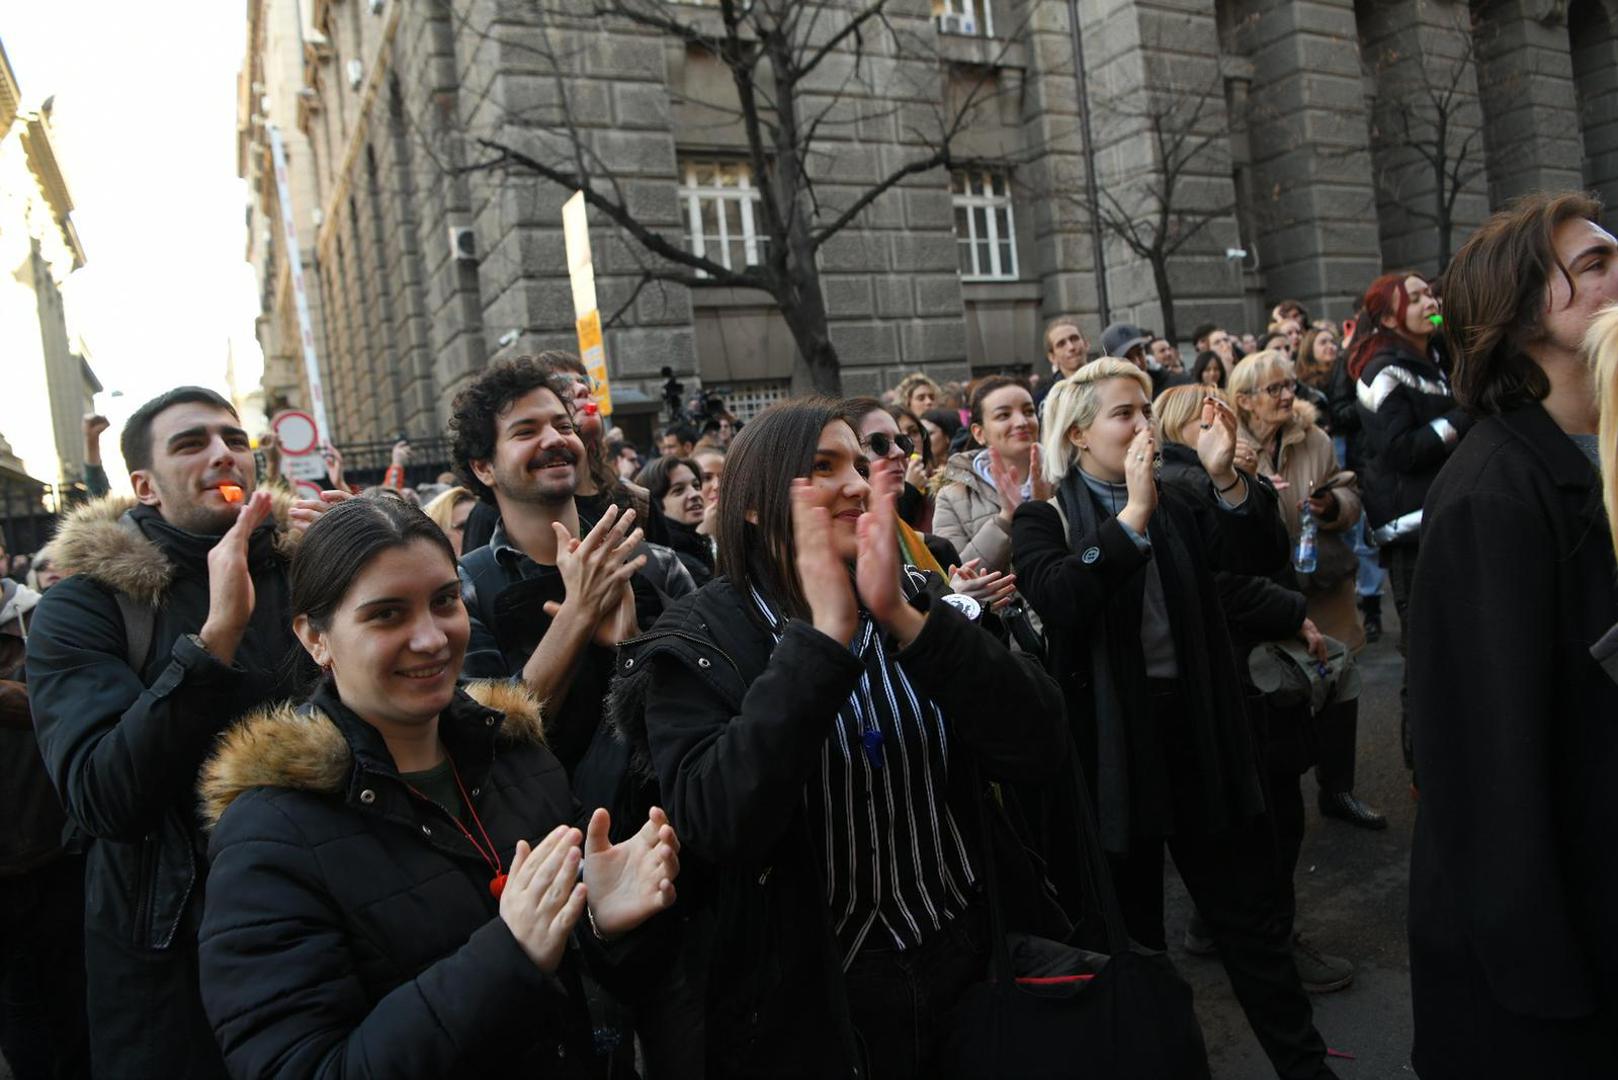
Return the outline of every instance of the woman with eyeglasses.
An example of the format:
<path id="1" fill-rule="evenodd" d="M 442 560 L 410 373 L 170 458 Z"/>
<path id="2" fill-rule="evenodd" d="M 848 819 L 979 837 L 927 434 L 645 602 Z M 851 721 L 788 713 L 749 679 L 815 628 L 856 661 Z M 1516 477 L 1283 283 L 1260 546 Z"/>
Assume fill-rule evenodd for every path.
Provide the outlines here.
<path id="1" fill-rule="evenodd" d="M 954 545 L 964 560 L 978 560 L 982 571 L 1011 571 L 1011 521 L 1016 508 L 1029 500 L 1040 501 L 1050 498 L 1050 487 L 1029 465 L 1040 434 L 1039 415 L 1027 386 L 1019 379 L 999 375 L 986 377 L 974 384 L 969 404 L 971 435 L 976 448 L 963 451 L 950 457 L 935 505 L 934 526 L 938 534 Z"/>
<path id="2" fill-rule="evenodd" d="M 1355 592 L 1358 563 L 1349 536 L 1362 512 L 1356 476 L 1341 470 L 1331 438 L 1318 426 L 1316 408 L 1296 397 L 1297 385 L 1291 360 L 1267 350 L 1241 360 L 1231 375 L 1230 393 L 1240 425 L 1240 439 L 1256 448 L 1257 471 L 1271 479 L 1279 494 L 1281 516 L 1294 550 L 1299 543 L 1306 509 L 1315 526 L 1316 570 L 1296 573 L 1297 586 L 1307 598 L 1306 614 L 1318 633 L 1355 651 L 1366 643 Z M 1355 713 L 1333 713 L 1333 727 L 1321 729 L 1315 768 L 1321 813 L 1373 831 L 1386 828 L 1385 817 L 1353 794 L 1357 723 Z"/>

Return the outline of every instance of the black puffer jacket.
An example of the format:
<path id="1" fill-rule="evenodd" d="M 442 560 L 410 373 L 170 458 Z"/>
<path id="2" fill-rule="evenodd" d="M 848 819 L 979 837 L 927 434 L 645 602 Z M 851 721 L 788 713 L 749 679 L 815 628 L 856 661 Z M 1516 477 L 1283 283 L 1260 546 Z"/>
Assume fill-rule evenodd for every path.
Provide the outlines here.
<path id="1" fill-rule="evenodd" d="M 1433 358 L 1422 355 L 1401 339 L 1384 334 L 1384 341 L 1363 368 L 1356 385 L 1357 405 L 1363 431 L 1361 488 L 1368 527 L 1381 546 L 1417 543 L 1427 489 L 1473 420 L 1454 400 L 1447 377 Z"/>
<path id="2" fill-rule="evenodd" d="M 106 498 L 75 510 L 57 534 L 58 562 L 72 575 L 51 588 L 38 605 L 28 644 L 28 683 L 41 753 L 71 821 L 90 837 L 85 878 L 91 1039 L 97 1070 L 129 1076 L 217 1075 L 221 1065 L 194 994 L 195 936 L 205 877 L 204 843 L 194 807 L 197 772 L 217 735 L 244 712 L 293 694 L 294 656 L 301 652 L 291 631 L 284 533 L 267 523 L 250 538 L 249 563 L 256 595 L 254 611 L 231 664 L 220 663 L 194 641 L 210 607 L 206 555 L 218 538 L 187 533 L 165 523 L 155 509 Z M 119 593 L 136 602 L 152 632 L 147 658 L 137 671 L 131 665 Z"/>
<path id="3" fill-rule="evenodd" d="M 779 645 L 760 622 L 753 604 L 722 577 L 669 610 L 650 634 L 621 650 L 612 716 L 644 767 L 656 769 L 668 813 L 682 839 L 682 898 L 693 911 L 686 949 L 706 1003 L 707 1076 L 857 1076 L 861 1072 L 825 896 L 824 874 L 809 834 L 803 787 L 816 774 L 833 718 L 860 679 L 864 667 L 846 648 L 804 622 L 790 622 Z M 974 754 L 987 778 L 1041 781 L 1063 767 L 1067 750 L 1058 688 L 1030 657 L 1014 653 L 948 606 L 923 593 L 911 601 L 929 612 L 922 634 L 898 656 L 908 678 L 942 706 L 955 748 Z M 947 800 L 971 850 L 981 851 L 968 768 L 951 766 Z"/>
<path id="4" fill-rule="evenodd" d="M 204 815 L 212 823 L 210 892 L 201 930 L 200 971 L 206 1008 L 233 1077 L 314 1077 L 587 1076 L 601 1073 L 571 954 L 554 977 L 535 967 L 499 916 L 488 866 L 443 810 L 409 794 L 380 735 L 323 687 L 302 710 L 283 704 L 253 715 L 227 734 L 206 767 L 201 786 Z M 543 746 L 537 706 L 510 684 L 475 684 L 474 689 L 498 711 L 461 694 L 440 717 L 440 735 L 505 866 L 509 867 L 517 839 L 534 840 L 579 817 L 562 767 Z"/>

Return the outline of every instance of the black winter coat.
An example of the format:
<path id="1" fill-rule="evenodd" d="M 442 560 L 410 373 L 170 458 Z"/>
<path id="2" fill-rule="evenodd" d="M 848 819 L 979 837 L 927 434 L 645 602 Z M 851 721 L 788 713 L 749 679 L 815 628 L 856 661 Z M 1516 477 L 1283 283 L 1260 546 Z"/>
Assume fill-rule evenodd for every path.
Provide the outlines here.
<path id="1" fill-rule="evenodd" d="M 1307 615 L 1307 599 L 1296 587 L 1296 577 L 1290 562 L 1285 561 L 1270 574 L 1246 574 L 1220 570 L 1214 576 L 1231 639 L 1232 654 L 1242 685 L 1245 704 L 1261 746 L 1266 770 L 1273 775 L 1304 771 L 1313 761 L 1307 738 L 1308 709 L 1281 710 L 1271 706 L 1252 684 L 1248 663 L 1250 652 L 1261 643 L 1296 638 Z M 1194 497 L 1202 497 L 1210 480 L 1193 449 L 1172 442 L 1161 449 L 1164 463 L 1158 479 Z M 1285 522 L 1278 514 L 1273 527 L 1279 532 L 1270 544 L 1290 548 Z M 1274 490 L 1268 478 L 1248 476 L 1249 482 Z"/>
<path id="2" fill-rule="evenodd" d="M 1433 358 L 1421 355 L 1411 346 L 1389 335 L 1363 368 L 1355 387 L 1363 437 L 1360 453 L 1361 488 L 1367 525 L 1381 546 L 1416 544 L 1428 487 L 1473 420 L 1455 401 L 1446 376 Z"/>
<path id="3" fill-rule="evenodd" d="M 1094 533 L 1072 539 L 1055 502 L 1025 502 L 1012 517 L 1013 559 L 1020 590 L 1044 622 L 1051 668 L 1064 689 L 1072 734 L 1096 799 L 1102 836 L 1110 851 L 1126 850 L 1131 837 L 1160 835 L 1169 802 L 1166 774 L 1142 760 L 1155 754 L 1147 736 L 1133 730 L 1121 758 L 1106 750 L 1093 680 L 1092 637 L 1104 624 L 1111 677 L 1125 723 L 1136 729 L 1150 707 L 1140 636 L 1146 563 L 1156 554 L 1141 551 L 1114 516 L 1104 516 Z M 1214 573 L 1218 569 L 1265 574 L 1285 561 L 1285 539 L 1274 527 L 1278 516 L 1273 490 L 1249 481 L 1245 503 L 1236 510 L 1217 508 L 1212 484 L 1204 479 L 1201 498 L 1188 496 L 1179 486 L 1159 485 L 1159 504 L 1149 527 L 1154 537 L 1177 536 L 1190 554 L 1192 579 L 1181 582 L 1168 559 L 1158 564 L 1191 717 L 1189 730 L 1206 769 L 1196 817 L 1211 831 L 1264 811 L 1258 760 Z M 1107 790 L 1127 792 L 1127 803 L 1108 802 Z M 1110 771 L 1116 782 L 1099 782 Z"/>
<path id="4" fill-rule="evenodd" d="M 667 811 L 682 840 L 682 896 L 695 909 L 686 954 L 697 958 L 706 1001 L 707 1076 L 858 1076 L 862 1071 L 844 993 L 821 867 L 809 835 L 803 788 L 816 774 L 831 723 L 865 669 L 848 649 L 803 621 L 790 622 L 778 646 L 749 601 L 723 576 L 667 612 L 648 636 L 622 647 L 613 717 L 660 780 Z M 928 612 L 924 630 L 898 657 L 912 683 L 940 704 L 958 746 L 975 755 L 986 778 L 1039 781 L 1061 768 L 1067 751 L 1058 688 L 1030 657 L 1011 653 L 992 635 L 924 593 L 912 602 Z M 971 851 L 982 851 L 969 769 L 951 767 L 948 800 Z"/>
<path id="5" fill-rule="evenodd" d="M 258 712 L 225 735 L 205 770 L 200 791 L 212 826 L 210 891 L 201 930 L 200 971 L 207 1011 L 230 1069 L 236 1078 L 313 1077 L 589 1076 L 601 1074 L 571 950 L 556 975 L 545 975 L 528 958 L 500 916 L 489 886 L 492 871 L 443 809 L 409 794 L 378 731 L 349 712 L 327 683 L 301 710 L 287 703 Z M 440 736 L 505 867 L 510 866 L 517 839 L 534 840 L 579 817 L 565 773 L 543 744 L 537 705 L 510 684 L 476 684 L 471 688 L 498 710 L 459 694 L 440 718 Z"/>
<path id="6" fill-rule="evenodd" d="M 267 524 L 251 537 L 249 555 L 257 603 L 232 663 L 222 664 L 189 638 L 203 627 L 209 604 L 206 555 L 218 538 L 187 533 L 166 524 L 155 510 L 110 497 L 74 510 L 57 535 L 58 562 L 71 574 L 42 597 L 31 629 L 26 673 L 43 759 L 71 820 L 92 838 L 86 857 L 86 931 L 90 943 L 89 1009 L 98 1070 L 115 1059 L 120 1076 L 177 1076 L 218 1072 L 218 1048 L 191 1035 L 207 1032 L 199 1002 L 184 999 L 194 979 L 195 936 L 205 877 L 204 842 L 196 816 L 196 776 L 215 739 L 233 720 L 261 704 L 291 695 L 298 647 L 292 633 L 282 534 Z M 141 671 L 131 667 L 118 592 L 151 609 L 152 639 Z"/>
<path id="7" fill-rule="evenodd" d="M 1421 790 L 1411 863 L 1410 934 L 1416 1065 L 1423 1076 L 1496 1076 L 1504 1061 L 1543 1060 L 1532 1072 L 1546 1076 L 1610 1076 L 1618 1049 L 1618 737 L 1618 689 L 1588 651 L 1618 619 L 1618 585 L 1597 473 L 1538 404 L 1480 422 L 1445 466 L 1430 490 L 1410 605 L 1409 706 Z M 1523 1040 L 1496 1013 L 1535 1019 L 1590 1019 L 1605 1052 L 1582 1071 L 1560 1071 L 1564 1050 L 1542 1034 Z"/>

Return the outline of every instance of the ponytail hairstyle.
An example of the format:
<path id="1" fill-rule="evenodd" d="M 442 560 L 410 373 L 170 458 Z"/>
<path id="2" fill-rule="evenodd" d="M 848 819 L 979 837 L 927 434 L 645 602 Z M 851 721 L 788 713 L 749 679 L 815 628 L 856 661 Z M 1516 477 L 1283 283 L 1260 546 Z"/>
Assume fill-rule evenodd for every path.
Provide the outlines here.
<path id="1" fill-rule="evenodd" d="M 1615 553 L 1618 557 L 1618 304 L 1606 307 L 1594 320 L 1585 338 L 1585 348 L 1593 368 L 1594 389 L 1599 409 L 1599 455 L 1604 503 Z"/>
<path id="2" fill-rule="evenodd" d="M 1410 343 L 1404 334 L 1383 325 L 1382 319 L 1390 316 L 1402 328 L 1410 301 L 1404 282 L 1411 277 L 1426 278 L 1412 271 L 1396 271 L 1381 275 L 1372 281 L 1362 298 L 1357 313 L 1350 354 L 1347 363 L 1349 375 L 1357 381 L 1375 352 L 1385 344 L 1399 343 L 1409 347 Z"/>

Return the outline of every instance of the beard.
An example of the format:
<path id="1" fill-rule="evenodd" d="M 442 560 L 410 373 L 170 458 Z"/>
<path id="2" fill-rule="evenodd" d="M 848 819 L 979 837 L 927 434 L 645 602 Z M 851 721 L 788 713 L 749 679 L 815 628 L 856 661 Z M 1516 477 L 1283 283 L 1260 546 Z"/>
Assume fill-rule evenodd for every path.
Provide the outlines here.
<path id="1" fill-rule="evenodd" d="M 201 500 L 207 496 L 191 494 L 188 485 L 179 477 L 159 472 L 153 469 L 151 479 L 160 499 L 159 509 L 164 520 L 178 528 L 198 535 L 221 536 L 234 525 L 244 503 L 214 507 Z M 233 475 L 213 476 L 211 484 L 222 480 L 239 483 L 243 487 L 244 497 L 252 493 L 253 485 Z"/>
<path id="2" fill-rule="evenodd" d="M 495 473 L 495 488 L 500 494 L 519 502 L 550 506 L 554 506 L 570 501 L 574 496 L 578 484 L 577 471 L 578 458 L 570 452 L 553 452 L 539 455 L 519 465 L 497 466 Z M 569 466 L 564 478 L 560 470 L 552 472 L 546 468 L 555 463 Z"/>

